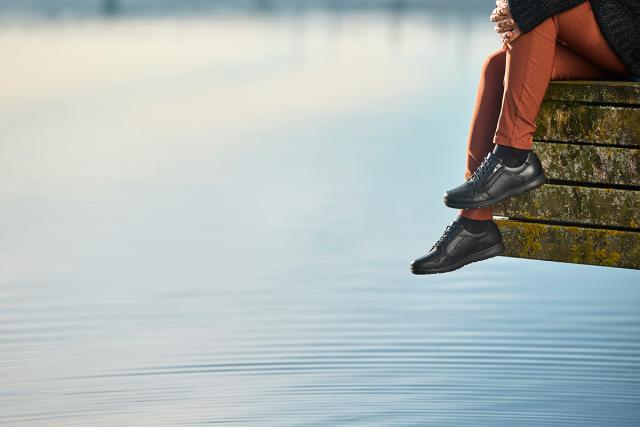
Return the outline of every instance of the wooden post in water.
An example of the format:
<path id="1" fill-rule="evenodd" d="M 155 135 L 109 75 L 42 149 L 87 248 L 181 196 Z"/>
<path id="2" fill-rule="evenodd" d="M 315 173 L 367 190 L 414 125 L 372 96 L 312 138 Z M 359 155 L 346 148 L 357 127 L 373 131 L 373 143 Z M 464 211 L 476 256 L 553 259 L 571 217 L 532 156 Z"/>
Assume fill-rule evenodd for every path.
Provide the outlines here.
<path id="1" fill-rule="evenodd" d="M 496 222 L 503 233 L 506 247 L 504 256 L 617 267 L 640 269 L 640 84 L 628 82 L 575 81 L 571 82 L 552 82 L 546 94 L 537 122 L 534 150 L 542 162 L 548 182 L 538 189 L 509 199 L 494 208 Z"/>

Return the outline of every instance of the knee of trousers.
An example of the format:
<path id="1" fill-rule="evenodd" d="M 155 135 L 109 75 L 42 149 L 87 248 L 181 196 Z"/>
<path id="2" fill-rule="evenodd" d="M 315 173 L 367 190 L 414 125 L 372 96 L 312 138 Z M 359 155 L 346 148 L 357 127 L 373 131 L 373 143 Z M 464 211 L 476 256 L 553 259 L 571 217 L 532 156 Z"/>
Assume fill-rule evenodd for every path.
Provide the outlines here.
<path id="1" fill-rule="evenodd" d="M 481 76 L 484 81 L 502 81 L 504 77 L 506 62 L 506 52 L 501 49 L 489 55 L 485 60 L 482 67 L 482 71 Z"/>

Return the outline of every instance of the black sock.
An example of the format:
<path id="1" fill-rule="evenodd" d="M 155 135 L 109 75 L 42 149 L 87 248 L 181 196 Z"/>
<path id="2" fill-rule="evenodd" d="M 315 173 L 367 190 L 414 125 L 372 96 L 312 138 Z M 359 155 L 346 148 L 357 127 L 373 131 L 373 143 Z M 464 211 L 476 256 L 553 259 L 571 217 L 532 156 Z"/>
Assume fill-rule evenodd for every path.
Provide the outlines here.
<path id="1" fill-rule="evenodd" d="M 509 167 L 516 167 L 522 165 L 525 161 L 527 157 L 530 150 L 525 150 L 507 146 L 496 144 L 493 153 L 502 160 L 505 165 Z"/>
<path id="2" fill-rule="evenodd" d="M 466 230 L 470 232 L 475 234 L 484 232 L 487 228 L 489 223 L 492 220 L 476 220 L 459 215 L 456 220 L 460 222 L 464 228 Z"/>

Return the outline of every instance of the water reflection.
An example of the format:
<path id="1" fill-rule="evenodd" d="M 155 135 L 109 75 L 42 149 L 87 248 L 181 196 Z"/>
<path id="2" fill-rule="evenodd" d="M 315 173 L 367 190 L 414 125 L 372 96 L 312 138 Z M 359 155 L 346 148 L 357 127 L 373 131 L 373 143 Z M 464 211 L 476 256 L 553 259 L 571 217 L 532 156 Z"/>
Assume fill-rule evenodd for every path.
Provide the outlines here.
<path id="1" fill-rule="evenodd" d="M 279 2 L 263 2 L 260 7 L 278 12 L 257 13 L 252 0 L 238 13 L 188 13 L 169 19 L 150 2 L 113 2 L 117 19 L 94 19 L 87 6 L 86 19 L 23 20 L 0 29 L 0 47 L 16 55 L 3 58 L 0 115 L 0 208 L 0 423 L 19 426 L 119 425 L 358 426 L 504 426 L 635 425 L 640 415 L 640 297 L 639 272 L 499 258 L 439 277 L 417 278 L 408 274 L 408 262 L 433 242 L 454 213 L 440 205 L 442 190 L 462 178 L 467 123 L 482 59 L 498 46 L 484 13 L 465 15 L 399 2 L 394 10 L 350 7 L 347 12 L 298 5 L 288 10 Z"/>

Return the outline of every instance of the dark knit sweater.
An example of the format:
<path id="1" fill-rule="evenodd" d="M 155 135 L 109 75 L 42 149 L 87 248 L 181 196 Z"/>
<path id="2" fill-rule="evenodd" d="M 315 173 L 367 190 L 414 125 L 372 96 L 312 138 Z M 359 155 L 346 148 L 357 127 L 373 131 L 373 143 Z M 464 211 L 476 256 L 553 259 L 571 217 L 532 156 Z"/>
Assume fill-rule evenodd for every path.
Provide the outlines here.
<path id="1" fill-rule="evenodd" d="M 640 0 L 589 0 L 603 35 L 611 47 L 621 60 L 629 69 L 632 75 L 631 80 L 640 81 Z M 548 18 L 572 8 L 584 2 L 586 0 L 508 0 L 513 17 L 523 33 L 528 32 Z"/>

